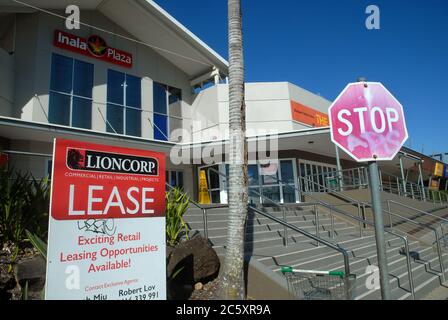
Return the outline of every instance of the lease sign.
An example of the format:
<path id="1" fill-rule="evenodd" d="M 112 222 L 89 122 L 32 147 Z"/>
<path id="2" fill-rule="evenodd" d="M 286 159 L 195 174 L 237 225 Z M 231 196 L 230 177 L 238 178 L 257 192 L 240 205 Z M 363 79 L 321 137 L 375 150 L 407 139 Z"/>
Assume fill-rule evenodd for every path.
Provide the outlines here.
<path id="1" fill-rule="evenodd" d="M 133 300 L 158 300 L 166 298 L 165 209 L 165 155 L 150 151 L 107 146 L 67 140 L 56 139 L 53 152 L 52 191 L 50 206 L 46 291 L 46 299 L 57 300 L 61 299 L 114 300 L 128 299 Z"/>

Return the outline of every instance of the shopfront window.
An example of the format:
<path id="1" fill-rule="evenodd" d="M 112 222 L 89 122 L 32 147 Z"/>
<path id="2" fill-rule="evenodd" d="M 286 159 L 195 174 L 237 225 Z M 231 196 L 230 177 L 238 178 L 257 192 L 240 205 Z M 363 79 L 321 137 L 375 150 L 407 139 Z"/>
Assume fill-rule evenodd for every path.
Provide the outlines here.
<path id="1" fill-rule="evenodd" d="M 141 79 L 137 77 L 112 70 L 108 70 L 107 109 L 107 132 L 123 134 L 134 136 L 141 136 Z"/>
<path id="2" fill-rule="evenodd" d="M 302 190 L 310 192 L 318 192 L 325 191 L 325 186 L 327 186 L 335 179 L 336 165 L 313 162 L 312 161 L 300 160 L 300 166 L 299 164 L 301 186 Z"/>
<path id="3" fill-rule="evenodd" d="M 168 170 L 170 171 L 166 171 L 166 181 L 169 185 L 173 187 L 177 187 L 181 189 L 183 189 L 184 185 L 183 171 L 174 171 Z"/>
<path id="4" fill-rule="evenodd" d="M 91 129 L 92 113 L 92 97 L 94 68 L 93 64 L 88 63 L 54 53 L 52 56 L 51 77 L 49 99 L 49 107 L 48 118 L 50 123 L 89 129 Z"/>
<path id="5" fill-rule="evenodd" d="M 298 186 L 296 180 L 297 176 L 294 159 L 282 159 L 282 160 L 268 164 L 257 163 L 248 165 L 249 203 L 256 204 L 263 203 L 269 205 L 273 201 L 277 203 L 294 203 L 298 201 Z M 206 171 L 207 182 L 212 203 L 221 203 L 224 192 L 228 191 L 228 181 L 229 169 L 228 165 L 221 167 L 222 177 L 217 172 L 221 166 L 216 165 L 212 166 L 204 167 L 199 168 Z"/>

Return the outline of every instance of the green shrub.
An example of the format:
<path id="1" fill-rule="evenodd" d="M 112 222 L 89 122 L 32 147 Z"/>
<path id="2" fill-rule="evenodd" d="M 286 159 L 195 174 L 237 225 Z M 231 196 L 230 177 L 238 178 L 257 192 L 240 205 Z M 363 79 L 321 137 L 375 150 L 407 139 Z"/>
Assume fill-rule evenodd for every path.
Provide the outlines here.
<path id="1" fill-rule="evenodd" d="M 175 188 L 166 193 L 166 231 L 167 241 L 168 245 L 173 246 L 177 244 L 179 240 L 181 235 L 184 234 L 188 237 L 188 227 L 184 220 L 183 221 L 183 216 L 187 210 L 190 203 L 190 199 L 187 194 L 182 193 L 180 189 Z"/>
<path id="2" fill-rule="evenodd" d="M 50 185 L 47 178 L 41 180 L 37 180 L 29 173 L 14 172 L 14 170 L 0 169 L 0 239 L 1 243 L 10 242 L 17 244 L 26 238 L 25 229 L 27 229 L 41 237 L 45 238 L 47 234 L 50 191 Z"/>

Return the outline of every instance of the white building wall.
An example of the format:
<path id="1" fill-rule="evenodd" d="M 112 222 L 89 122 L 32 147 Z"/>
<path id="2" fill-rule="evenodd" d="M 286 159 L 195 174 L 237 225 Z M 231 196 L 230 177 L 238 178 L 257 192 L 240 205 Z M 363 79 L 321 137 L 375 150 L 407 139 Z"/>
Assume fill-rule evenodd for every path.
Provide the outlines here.
<path id="1" fill-rule="evenodd" d="M 328 100 L 287 82 L 275 82 L 271 83 L 246 83 L 245 88 L 246 118 L 247 136 L 261 135 L 268 133 L 278 133 L 294 131 L 308 128 L 311 126 L 297 122 L 292 119 L 291 100 L 293 100 L 321 112 L 326 113 L 330 104 Z M 193 106 L 193 119 L 204 119 L 201 125 L 202 131 L 196 132 L 193 138 L 195 142 L 226 139 L 228 138 L 229 107 L 229 93 L 227 84 L 219 84 L 219 85 L 206 89 L 196 96 Z"/>
<path id="2" fill-rule="evenodd" d="M 328 109 L 332 103 L 324 98 L 320 96 L 288 82 L 288 87 L 290 99 L 298 102 L 304 105 L 326 114 L 328 114 Z"/>

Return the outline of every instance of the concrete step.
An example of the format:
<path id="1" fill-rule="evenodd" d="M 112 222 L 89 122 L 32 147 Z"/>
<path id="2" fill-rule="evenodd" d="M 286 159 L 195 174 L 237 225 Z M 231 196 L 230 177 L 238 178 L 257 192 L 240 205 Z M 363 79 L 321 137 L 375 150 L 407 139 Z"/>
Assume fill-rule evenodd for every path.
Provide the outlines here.
<path id="1" fill-rule="evenodd" d="M 266 241 L 276 241 L 279 243 L 283 243 L 282 231 L 279 230 L 275 231 L 269 231 L 253 233 L 246 234 L 246 245 L 264 247 L 274 245 L 271 243 L 266 243 Z M 291 244 L 297 243 L 301 240 L 306 239 L 309 241 L 313 241 L 311 239 L 305 236 L 298 233 L 294 234 L 291 229 L 288 233 L 288 238 Z M 224 244 L 227 238 L 227 234 L 222 235 L 214 236 L 209 233 L 209 239 L 215 246 Z M 339 236 L 348 234 L 352 234 L 356 232 L 356 227 L 347 227 L 337 230 L 335 233 Z M 330 232 L 326 231 L 320 232 L 320 237 L 325 238 L 330 238 Z M 310 228 L 310 233 L 314 233 L 314 229 Z"/>
<path id="2" fill-rule="evenodd" d="M 284 226 L 277 223 L 258 225 L 252 225 L 248 222 L 249 225 L 246 228 L 246 234 L 255 234 L 272 232 L 279 231 L 283 234 Z M 226 235 L 228 227 L 226 223 L 219 223 L 213 222 L 208 224 L 208 228 L 209 236 L 212 237 Z M 316 230 L 316 225 L 312 222 L 292 221 L 288 221 L 288 223 L 301 229 L 315 234 Z M 319 231 L 324 232 L 331 232 L 331 222 L 328 220 L 324 220 L 319 223 Z M 348 227 L 348 225 L 344 223 L 336 223 L 335 221 L 334 226 L 335 233 L 336 231 L 344 229 Z M 195 225 L 199 228 L 201 228 L 203 224 L 199 225 L 195 224 L 188 223 L 191 229 L 195 229 Z M 288 232 L 294 232 L 290 228 Z"/>
<path id="3" fill-rule="evenodd" d="M 421 298 L 441 284 L 440 271 L 432 266 L 438 263 L 438 256 L 433 253 L 429 250 L 423 249 L 422 251 L 421 261 L 413 261 L 411 264 L 413 272 L 414 285 L 416 293 L 416 299 Z M 398 261 L 405 259 L 403 258 L 396 261 L 396 266 L 389 267 L 390 280 L 392 293 L 392 297 L 395 299 L 411 299 L 408 274 L 405 262 L 398 264 Z M 381 295 L 379 289 L 375 290 L 367 290 L 364 285 L 364 291 L 360 291 L 357 295 L 357 299 L 366 299 L 370 300 L 375 299 L 380 299 Z M 362 281 L 369 275 L 363 275 L 358 278 Z"/>
<path id="4" fill-rule="evenodd" d="M 333 250 L 329 253 L 327 249 L 326 252 L 319 252 L 318 254 L 308 251 L 306 256 L 302 253 L 292 253 L 288 255 L 284 255 L 279 257 L 273 257 L 270 262 L 269 260 L 263 263 L 270 267 L 275 271 L 279 271 L 283 265 L 306 269 L 311 269 L 336 270 L 340 265 L 343 260 L 342 256 L 340 253 Z M 376 245 L 373 238 L 368 238 L 366 239 L 360 239 L 357 241 L 348 242 L 341 246 L 345 248 L 348 252 L 351 264 L 355 262 L 371 259 L 376 255 Z M 387 251 L 391 253 L 399 250 L 398 241 L 394 240 L 390 240 L 391 245 L 387 247 Z"/>
<path id="5" fill-rule="evenodd" d="M 247 228 L 255 227 L 253 228 L 266 227 L 272 230 L 278 228 L 284 228 L 280 224 L 267 218 L 262 219 L 249 219 L 247 222 Z M 303 217 L 287 217 L 286 222 L 293 224 L 297 226 L 315 226 L 315 220 L 309 219 L 303 219 Z M 228 228 L 228 219 L 224 220 L 208 220 L 207 224 L 209 229 Z M 188 219 L 184 220 L 189 224 L 191 228 L 203 228 L 203 220 L 197 221 L 191 221 Z M 319 219 L 319 225 L 331 225 L 331 219 L 325 217 Z M 335 224 L 337 223 L 342 224 L 342 222 L 335 220 Z M 343 224 L 346 225 L 346 223 Z"/>
<path id="6" fill-rule="evenodd" d="M 277 237 L 270 239 L 265 239 L 254 242 L 247 242 L 245 250 L 247 254 L 252 255 L 257 255 L 259 251 L 268 250 L 281 250 L 285 248 L 283 238 L 279 237 Z M 301 247 L 306 248 L 310 246 L 312 247 L 316 247 L 316 242 L 307 237 L 300 235 L 296 237 L 289 237 L 289 247 L 295 246 L 296 247 Z M 226 242 L 224 240 L 213 246 L 215 249 L 221 247 L 225 246 Z M 333 240 L 328 237 L 325 239 L 324 235 L 322 238 L 328 241 Z"/>

